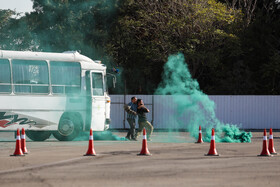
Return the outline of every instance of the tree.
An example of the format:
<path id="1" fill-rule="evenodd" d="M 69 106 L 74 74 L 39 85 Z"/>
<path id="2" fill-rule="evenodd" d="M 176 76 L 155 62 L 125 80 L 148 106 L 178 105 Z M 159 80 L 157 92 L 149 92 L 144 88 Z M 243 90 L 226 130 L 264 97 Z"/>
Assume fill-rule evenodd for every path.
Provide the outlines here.
<path id="1" fill-rule="evenodd" d="M 279 67 L 280 39 L 280 10 L 275 2 L 276 1 L 261 1 L 257 7 L 254 21 L 246 28 L 242 37 L 242 45 L 243 55 L 242 57 L 252 72 L 252 78 L 255 84 L 254 94 L 280 94 L 280 85 L 279 72 Z"/>
<path id="2" fill-rule="evenodd" d="M 280 28 L 280 5 L 275 1 L 265 0 L 261 1 L 251 0 L 198 0 L 194 1 L 184 0 L 143 0 L 139 1 L 129 0 L 99 0 L 95 1 L 89 0 L 33 0 L 34 11 L 21 17 L 11 10 L 0 10 L 0 48 L 8 50 L 24 50 L 61 52 L 71 50 L 77 50 L 93 59 L 100 59 L 107 65 L 109 73 L 113 68 L 124 69 L 116 77 L 125 79 L 118 81 L 117 89 L 111 90 L 115 93 L 123 93 L 123 87 L 126 83 L 127 93 L 136 94 L 152 94 L 161 80 L 162 68 L 169 55 L 180 52 L 184 54 L 193 78 L 197 79 L 202 90 L 208 94 L 280 94 L 280 80 L 279 74 Z"/>
<path id="3" fill-rule="evenodd" d="M 152 93 L 161 79 L 162 68 L 167 59 L 168 55 L 179 52 L 183 52 L 191 70 L 193 77 L 198 79 L 204 89 L 212 90 L 206 86 L 208 82 L 215 81 L 217 67 L 224 66 L 222 62 L 228 56 L 233 59 L 241 53 L 240 48 L 240 42 L 236 33 L 241 30 L 242 15 L 239 10 L 232 9 L 228 9 L 225 5 L 214 0 L 180 1 L 169 0 L 139 1 L 125 0 L 121 9 L 117 24 L 111 35 L 110 43 L 107 45 L 108 53 L 113 56 L 115 61 L 126 68 L 125 78 L 130 81 L 129 88 L 131 93 L 139 93 L 141 89 L 143 93 Z"/>
<path id="4" fill-rule="evenodd" d="M 32 38 L 29 31 L 25 17 L 20 17 L 20 15 L 15 12 L 11 10 L 0 10 L 0 15 L 1 19 L 0 24 L 0 48 L 2 49 L 17 50 L 30 50 L 31 48 L 32 42 Z"/>
<path id="5" fill-rule="evenodd" d="M 33 7 L 35 11 L 30 13 L 26 17 L 34 39 L 36 42 L 39 50 L 57 52 L 68 50 L 77 50 L 90 57 L 95 59 L 104 55 L 103 48 L 104 43 L 106 42 L 108 25 L 112 22 L 111 20 L 114 14 L 114 6 L 117 1 L 111 0 L 98 1 L 84 0 L 79 1 L 71 0 L 52 0 L 48 1 L 42 0 L 33 0 Z"/>

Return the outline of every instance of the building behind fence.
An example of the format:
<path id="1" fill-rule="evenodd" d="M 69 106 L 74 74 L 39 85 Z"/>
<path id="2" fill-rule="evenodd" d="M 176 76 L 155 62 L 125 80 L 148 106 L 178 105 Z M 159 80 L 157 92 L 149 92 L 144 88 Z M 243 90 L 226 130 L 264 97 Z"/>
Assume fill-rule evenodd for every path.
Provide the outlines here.
<path id="1" fill-rule="evenodd" d="M 215 102 L 216 106 L 215 113 L 216 111 L 216 116 L 221 122 L 235 124 L 244 129 L 260 129 L 267 128 L 280 129 L 280 96 L 227 96 L 218 95 L 220 96 L 209 96 L 209 98 Z M 172 128 L 176 122 L 176 118 L 173 118 L 176 105 L 173 101 L 172 96 L 166 95 L 111 95 L 111 121 L 110 129 L 121 129 L 130 128 L 126 120 L 126 114 L 123 109 L 124 103 L 129 103 L 132 96 L 143 99 L 146 106 L 151 111 L 147 115 L 149 121 L 153 124 L 155 129 L 165 129 Z"/>

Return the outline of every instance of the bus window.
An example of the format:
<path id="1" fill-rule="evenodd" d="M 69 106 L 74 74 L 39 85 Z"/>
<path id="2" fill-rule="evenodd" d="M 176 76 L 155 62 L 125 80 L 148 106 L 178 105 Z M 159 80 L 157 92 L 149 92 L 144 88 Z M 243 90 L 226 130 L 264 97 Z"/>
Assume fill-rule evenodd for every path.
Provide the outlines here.
<path id="1" fill-rule="evenodd" d="M 53 93 L 56 94 L 80 93 L 81 81 L 81 67 L 79 62 L 67 62 L 51 61 L 50 64 L 51 77 L 52 87 Z"/>
<path id="2" fill-rule="evenodd" d="M 93 95 L 98 96 L 103 96 L 104 94 L 103 79 L 102 73 L 92 73 L 92 83 Z"/>
<path id="3" fill-rule="evenodd" d="M 13 81 L 15 89 L 15 93 L 26 93 L 41 94 L 45 93 L 45 94 L 49 93 L 48 69 L 47 62 L 45 61 L 22 60 L 12 60 L 13 74 Z"/>
<path id="4" fill-rule="evenodd" d="M 11 84 L 10 65 L 8 60 L 6 59 L 0 59 L 0 93 L 11 93 Z"/>

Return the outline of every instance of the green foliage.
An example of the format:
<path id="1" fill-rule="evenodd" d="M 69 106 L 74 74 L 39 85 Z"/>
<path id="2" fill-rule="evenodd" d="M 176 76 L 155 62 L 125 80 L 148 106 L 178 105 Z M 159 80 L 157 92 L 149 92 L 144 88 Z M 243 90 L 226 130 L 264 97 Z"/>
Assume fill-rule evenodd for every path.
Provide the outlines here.
<path id="1" fill-rule="evenodd" d="M 0 46 L 2 49 L 19 50 L 26 50 L 30 49 L 30 45 L 32 45 L 32 39 L 30 33 L 28 32 L 29 30 L 26 24 L 26 19 L 25 17 L 19 18 L 20 15 L 13 11 L 9 10 L 0 10 L 0 39 Z"/>
<path id="2" fill-rule="evenodd" d="M 133 82 L 137 88 L 135 93 L 139 93 L 139 88 L 145 88 L 144 93 L 153 93 L 155 87 L 161 79 L 160 74 L 163 65 L 166 61 L 169 54 L 180 51 L 185 55 L 191 71 L 192 75 L 202 81 L 204 78 L 209 80 L 209 77 L 201 78 L 205 71 L 211 71 L 216 72 L 216 68 L 223 65 L 223 60 L 225 52 L 232 57 L 238 56 L 241 52 L 239 39 L 235 32 L 241 29 L 242 15 L 240 11 L 232 9 L 228 9 L 225 5 L 214 0 L 206 1 L 207 0 L 191 1 L 170 1 L 139 1 L 131 4 L 128 0 L 123 9 L 122 14 L 119 15 L 118 22 L 111 36 L 112 38 L 107 46 L 108 52 L 119 64 L 126 67 L 131 72 L 135 72 L 132 74 L 126 74 L 125 78 Z M 235 49 L 230 51 L 224 51 L 224 49 Z M 209 76 L 213 77 L 213 74 Z"/>
<path id="3" fill-rule="evenodd" d="M 27 17 L 32 30 L 33 35 L 37 42 L 40 50 L 49 51 L 57 51 L 61 52 L 61 50 L 80 50 L 84 54 L 94 58 L 104 55 L 102 47 L 106 41 L 107 35 L 107 27 L 111 22 L 112 17 L 114 13 L 113 11 L 114 1 L 110 0 L 99 1 L 83 0 L 78 1 L 72 0 L 34 0 L 34 6 L 35 12 L 31 12 Z"/>
<path id="4" fill-rule="evenodd" d="M 268 94 L 279 95 L 280 93 L 279 59 L 280 51 L 280 9 L 277 9 L 277 6 L 274 7 L 263 4 L 258 6 L 255 20 L 248 26 L 245 31 L 242 40 L 242 50 L 244 54 L 243 59 L 244 63 L 246 63 L 251 72 L 252 81 L 254 85 L 253 89 L 255 94 L 260 94 L 264 95 Z"/>
<path id="5" fill-rule="evenodd" d="M 116 0 L 104 0 L 100 1 L 84 0 L 33 0 L 33 7 L 34 11 L 16 19 L 7 16 L 9 20 L 5 31 L 1 32 L 6 34 L 3 38 L 6 41 L 1 43 L 2 44 L 1 48 L 6 50 L 13 49 L 24 50 L 45 51 L 60 52 L 72 50 L 82 51 L 82 53 L 94 59 L 106 59 L 104 51 L 104 46 L 108 38 L 108 32 L 110 25 L 114 22 L 115 10 L 116 12 L 115 5 L 119 2 Z"/>
<path id="6" fill-rule="evenodd" d="M 180 52 L 184 54 L 192 76 L 198 80 L 201 89 L 208 94 L 280 94 L 279 62 L 280 20 L 278 5 L 273 1 L 237 0 L 198 0 L 194 1 L 188 0 L 175 1 L 171 0 L 143 0 L 139 1 L 127 0 L 33 0 L 34 11 L 23 16 L 19 16 L 16 12 L 9 10 L 0 10 L 0 48 L 8 50 L 26 50 L 59 52 L 71 50 L 77 50 L 94 59 L 101 59 L 108 67 L 109 73 L 113 66 L 123 70 L 117 75 L 118 81 L 117 89 L 110 89 L 111 93 L 123 93 L 126 85 L 126 93 L 152 94 L 159 83 L 163 72 L 163 66 L 169 55 Z"/>

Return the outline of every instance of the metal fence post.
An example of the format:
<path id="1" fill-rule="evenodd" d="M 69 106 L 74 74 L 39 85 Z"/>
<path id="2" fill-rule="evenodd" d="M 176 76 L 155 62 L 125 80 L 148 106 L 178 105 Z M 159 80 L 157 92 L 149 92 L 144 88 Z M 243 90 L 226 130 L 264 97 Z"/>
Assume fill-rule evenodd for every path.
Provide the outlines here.
<path id="1" fill-rule="evenodd" d="M 124 87 L 124 101 L 123 105 L 126 104 L 126 79 L 124 82 L 125 86 Z M 123 116 L 123 129 L 125 129 L 125 110 L 123 110 L 124 115 Z"/>

